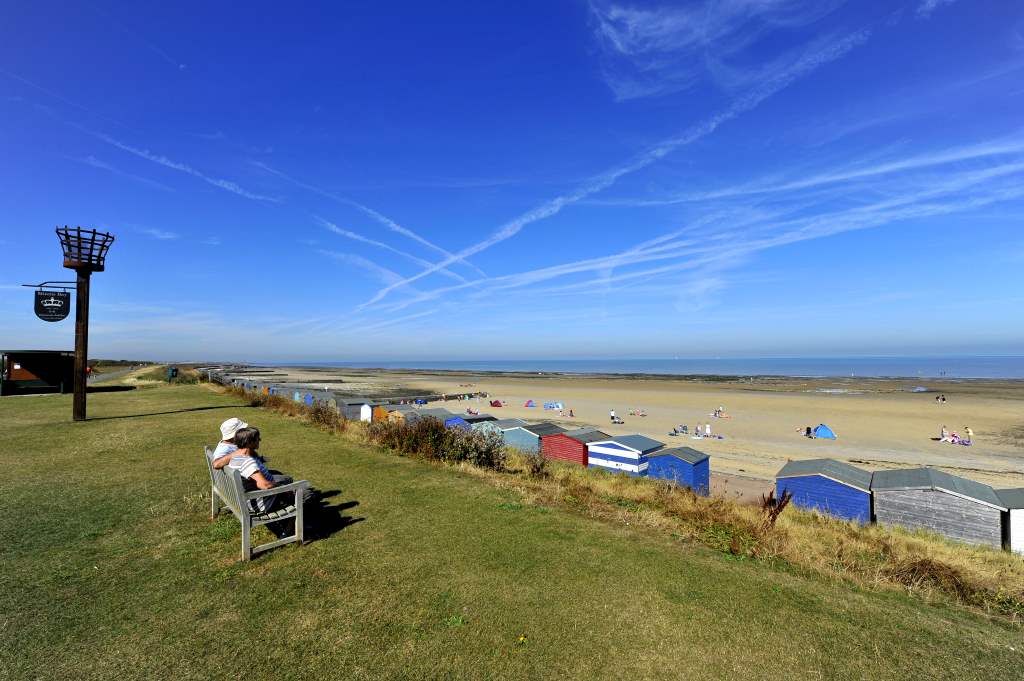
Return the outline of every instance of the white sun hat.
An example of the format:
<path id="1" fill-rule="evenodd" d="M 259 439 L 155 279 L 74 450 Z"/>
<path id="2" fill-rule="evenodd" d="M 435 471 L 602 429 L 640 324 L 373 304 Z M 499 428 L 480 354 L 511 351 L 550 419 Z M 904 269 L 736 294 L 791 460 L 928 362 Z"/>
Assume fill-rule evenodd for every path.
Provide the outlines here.
<path id="1" fill-rule="evenodd" d="M 228 440 L 233 438 L 238 430 L 249 427 L 247 423 L 238 418 L 231 418 L 222 423 L 220 427 L 222 438 L 222 440 Z"/>

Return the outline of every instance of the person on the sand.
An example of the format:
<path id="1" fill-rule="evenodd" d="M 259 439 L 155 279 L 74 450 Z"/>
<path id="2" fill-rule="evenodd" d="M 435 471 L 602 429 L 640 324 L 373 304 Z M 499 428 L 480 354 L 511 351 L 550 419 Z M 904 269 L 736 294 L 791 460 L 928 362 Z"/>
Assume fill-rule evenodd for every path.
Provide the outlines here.
<path id="1" fill-rule="evenodd" d="M 951 442 L 950 434 L 948 430 L 945 425 L 942 425 L 940 432 L 940 437 L 939 442 Z"/>
<path id="2" fill-rule="evenodd" d="M 964 440 L 963 440 L 965 444 L 970 444 L 973 440 L 974 434 L 972 430 L 969 426 L 964 426 Z"/>

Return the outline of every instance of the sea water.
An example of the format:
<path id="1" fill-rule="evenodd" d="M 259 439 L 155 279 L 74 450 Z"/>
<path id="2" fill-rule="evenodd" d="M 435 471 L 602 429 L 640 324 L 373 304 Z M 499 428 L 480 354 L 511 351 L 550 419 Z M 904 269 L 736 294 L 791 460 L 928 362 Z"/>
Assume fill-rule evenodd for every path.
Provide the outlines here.
<path id="1" fill-rule="evenodd" d="M 673 359 L 576 359 L 524 360 L 430 360 L 326 362 L 301 362 L 297 365 L 333 367 L 439 370 L 487 371 L 538 373 L 633 374 L 826 377 L 859 377 L 1024 379 L 1024 356 L 964 356 L 900 357 L 885 357 L 760 358 Z"/>

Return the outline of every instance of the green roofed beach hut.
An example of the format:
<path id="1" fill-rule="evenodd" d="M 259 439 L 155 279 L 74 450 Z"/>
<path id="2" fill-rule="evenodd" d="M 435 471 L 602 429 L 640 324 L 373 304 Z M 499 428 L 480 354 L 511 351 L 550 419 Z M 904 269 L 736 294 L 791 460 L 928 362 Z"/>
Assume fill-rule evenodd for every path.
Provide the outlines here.
<path id="1" fill-rule="evenodd" d="M 547 422 L 537 424 L 518 426 L 503 431 L 503 437 L 507 446 L 521 450 L 525 452 L 536 453 L 540 452 L 540 438 L 545 435 L 565 432 L 566 428 Z"/>
<path id="2" fill-rule="evenodd" d="M 871 489 L 874 500 L 874 513 L 878 523 L 931 531 L 959 541 L 998 548 L 1002 546 L 1002 515 L 1008 510 L 1001 499 L 990 486 L 930 468 L 881 471 L 873 473 Z"/>
<path id="3" fill-rule="evenodd" d="M 776 495 L 781 498 L 785 491 L 791 492 L 794 505 L 802 508 L 815 510 L 841 518 L 867 524 L 871 522 L 871 489 L 872 473 L 833 459 L 816 459 L 789 461 L 776 475 Z"/>
<path id="4" fill-rule="evenodd" d="M 527 425 L 526 421 L 516 418 L 508 418 L 504 419 L 488 420 L 471 423 L 471 428 L 482 432 L 493 431 L 499 434 L 508 429 Z"/>
<path id="5" fill-rule="evenodd" d="M 1004 518 L 1004 543 L 1013 553 L 1024 554 L 1024 488 L 996 490 L 996 492 L 1001 502 L 1007 509 Z"/>

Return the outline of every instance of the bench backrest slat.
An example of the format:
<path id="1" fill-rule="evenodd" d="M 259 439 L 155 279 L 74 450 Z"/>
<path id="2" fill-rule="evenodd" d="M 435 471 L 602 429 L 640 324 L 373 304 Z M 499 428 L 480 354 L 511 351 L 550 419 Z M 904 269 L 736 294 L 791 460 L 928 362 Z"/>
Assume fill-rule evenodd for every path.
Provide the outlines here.
<path id="1" fill-rule="evenodd" d="M 224 501 L 237 516 L 244 510 L 248 510 L 243 497 L 244 491 L 238 471 L 224 467 L 220 469 L 213 468 L 213 452 L 205 446 L 206 459 L 211 478 L 211 483 L 218 491 Z"/>

